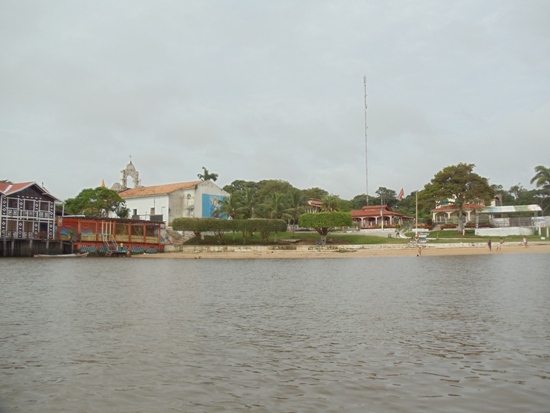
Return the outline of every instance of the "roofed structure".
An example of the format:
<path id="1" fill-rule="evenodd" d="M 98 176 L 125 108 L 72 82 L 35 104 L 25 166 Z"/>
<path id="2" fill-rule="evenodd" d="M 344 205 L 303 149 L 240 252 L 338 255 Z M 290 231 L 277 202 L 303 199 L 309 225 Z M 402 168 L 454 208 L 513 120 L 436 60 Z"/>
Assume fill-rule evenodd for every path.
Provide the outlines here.
<path id="1" fill-rule="evenodd" d="M 4 239 L 19 239 L 23 240 L 36 239 L 53 239 L 55 235 L 54 231 L 55 223 L 55 203 L 60 201 L 33 180 L 29 182 L 15 183 L 0 182 L 0 236 Z"/>
<path id="2" fill-rule="evenodd" d="M 402 225 L 405 220 L 412 220 L 412 218 L 402 214 L 392 211 L 388 205 L 376 205 L 374 206 L 365 206 L 360 210 L 352 210 L 350 213 L 354 222 L 358 223 L 360 228 L 374 228 L 378 227 Z"/>
<path id="3" fill-rule="evenodd" d="M 197 181 L 186 182 L 167 184 L 152 186 L 143 186 L 126 190 L 119 193 L 120 196 L 125 199 L 141 197 L 146 197 L 158 195 L 167 195 L 173 192 L 184 189 L 190 189 L 195 187 L 204 181 L 199 180 Z"/>
<path id="4" fill-rule="evenodd" d="M 194 181 L 148 186 L 142 186 L 119 192 L 120 196 L 125 200 L 126 205 L 130 210 L 131 217 L 135 219 L 160 220 L 170 223 L 176 218 L 188 217 L 197 218 L 216 217 L 216 211 L 223 198 L 228 197 L 228 193 L 210 181 Z"/>

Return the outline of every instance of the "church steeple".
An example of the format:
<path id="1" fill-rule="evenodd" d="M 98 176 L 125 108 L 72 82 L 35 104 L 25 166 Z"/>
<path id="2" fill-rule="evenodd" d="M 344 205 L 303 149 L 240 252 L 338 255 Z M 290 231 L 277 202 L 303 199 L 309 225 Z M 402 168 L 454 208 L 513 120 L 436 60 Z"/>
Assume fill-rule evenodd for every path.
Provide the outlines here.
<path id="1" fill-rule="evenodd" d="M 112 185 L 111 189 L 119 192 L 128 189 L 127 182 L 127 178 L 130 177 L 132 178 L 133 187 L 136 188 L 141 186 L 139 178 L 139 173 L 136 169 L 132 162 L 131 155 L 129 161 L 125 168 L 120 171 L 120 183 L 116 183 Z"/>

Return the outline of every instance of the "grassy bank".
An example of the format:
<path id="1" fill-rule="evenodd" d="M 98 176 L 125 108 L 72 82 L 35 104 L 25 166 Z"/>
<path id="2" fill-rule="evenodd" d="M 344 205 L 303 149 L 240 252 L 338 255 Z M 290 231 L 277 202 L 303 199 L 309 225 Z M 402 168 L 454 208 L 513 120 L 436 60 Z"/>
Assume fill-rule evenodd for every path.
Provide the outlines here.
<path id="1" fill-rule="evenodd" d="M 269 242 L 264 242 L 258 234 L 246 237 L 246 242 L 243 241 L 242 233 L 225 233 L 221 244 L 216 237 L 205 235 L 204 239 L 200 240 L 193 238 L 186 242 L 185 245 L 287 245 L 291 244 L 304 245 L 314 245 L 320 241 L 320 236 L 315 232 L 296 232 L 293 237 L 291 232 L 277 233 L 277 242 L 274 241 L 274 234 L 271 234 Z M 396 238 L 393 233 L 391 238 L 374 236 L 360 235 L 359 233 L 347 232 L 335 232 L 329 234 L 327 238 L 327 244 L 344 245 L 350 244 L 355 245 L 382 244 L 408 244 L 414 235 L 412 232 L 405 234 L 411 238 L 406 239 Z M 431 231 L 428 237 L 428 243 L 488 242 L 489 239 L 494 243 L 499 242 L 500 237 L 485 237 L 475 236 L 473 229 L 463 235 L 453 231 Z M 521 243 L 524 236 L 508 236 L 503 238 L 505 243 Z M 537 241 L 541 241 L 541 237 L 537 235 L 527 237 L 529 242 Z"/>

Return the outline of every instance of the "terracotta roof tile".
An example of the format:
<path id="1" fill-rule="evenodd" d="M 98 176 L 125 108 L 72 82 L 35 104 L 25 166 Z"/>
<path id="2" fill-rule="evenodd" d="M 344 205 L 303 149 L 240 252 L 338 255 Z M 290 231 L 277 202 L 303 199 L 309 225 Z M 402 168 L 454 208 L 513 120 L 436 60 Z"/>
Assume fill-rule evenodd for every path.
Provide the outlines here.
<path id="1" fill-rule="evenodd" d="M 373 206 L 363 206 L 361 210 L 353 210 L 349 213 L 354 217 L 378 217 L 382 215 L 381 210 L 383 210 L 383 216 L 391 216 L 402 217 L 406 219 L 412 219 L 412 218 L 402 214 L 393 211 L 386 205 L 375 205 Z"/>
<path id="2" fill-rule="evenodd" d="M 23 189 L 32 185 L 36 183 L 34 182 L 26 182 L 22 183 L 15 183 L 11 184 L 7 183 L 0 183 L 0 190 L 6 195 L 18 192 Z"/>
<path id="3" fill-rule="evenodd" d="M 49 196 L 56 200 L 58 199 L 53 196 L 47 190 L 36 183 L 37 182 L 32 181 L 31 182 L 15 183 L 11 184 L 2 182 L 0 184 L 0 191 L 5 195 L 9 195 L 14 194 L 29 187 L 36 186 L 36 188 L 44 194 Z"/>
<path id="4" fill-rule="evenodd" d="M 128 198 L 145 197 L 159 195 L 166 195 L 175 191 L 182 189 L 189 189 L 194 187 L 204 181 L 198 180 L 200 181 L 185 182 L 152 186 L 133 188 L 120 192 L 119 195 L 123 198 Z"/>

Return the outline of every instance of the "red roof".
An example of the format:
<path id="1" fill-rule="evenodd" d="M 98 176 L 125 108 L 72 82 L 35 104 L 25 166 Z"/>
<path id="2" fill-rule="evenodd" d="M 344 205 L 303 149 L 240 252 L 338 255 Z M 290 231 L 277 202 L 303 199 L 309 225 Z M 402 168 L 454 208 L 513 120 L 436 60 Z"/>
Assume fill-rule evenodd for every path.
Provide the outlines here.
<path id="1" fill-rule="evenodd" d="M 15 193 L 16 193 L 36 183 L 34 182 L 15 183 L 13 184 L 2 182 L 0 184 L 0 191 L 4 193 L 5 195 L 9 195 Z"/>
<path id="2" fill-rule="evenodd" d="M 199 181 L 186 182 L 153 186 L 141 187 L 133 188 L 120 192 L 119 196 L 123 198 L 129 198 L 146 197 L 160 195 L 165 195 L 181 189 L 189 189 L 194 187 L 198 185 L 204 181 L 199 180 Z"/>
<path id="3" fill-rule="evenodd" d="M 386 205 L 377 205 L 373 206 L 365 206 L 360 210 L 354 210 L 350 211 L 351 217 L 378 217 L 382 215 L 387 216 L 394 216 L 406 218 L 412 218 L 390 210 L 390 208 Z"/>
<path id="4" fill-rule="evenodd" d="M 42 193 L 42 195 L 46 195 L 50 197 L 54 200 L 58 200 L 45 189 L 33 181 L 29 182 L 17 183 L 9 184 L 11 183 L 0 182 L 0 192 L 6 195 L 12 195 L 17 193 L 23 190 L 34 186 L 38 192 Z"/>

